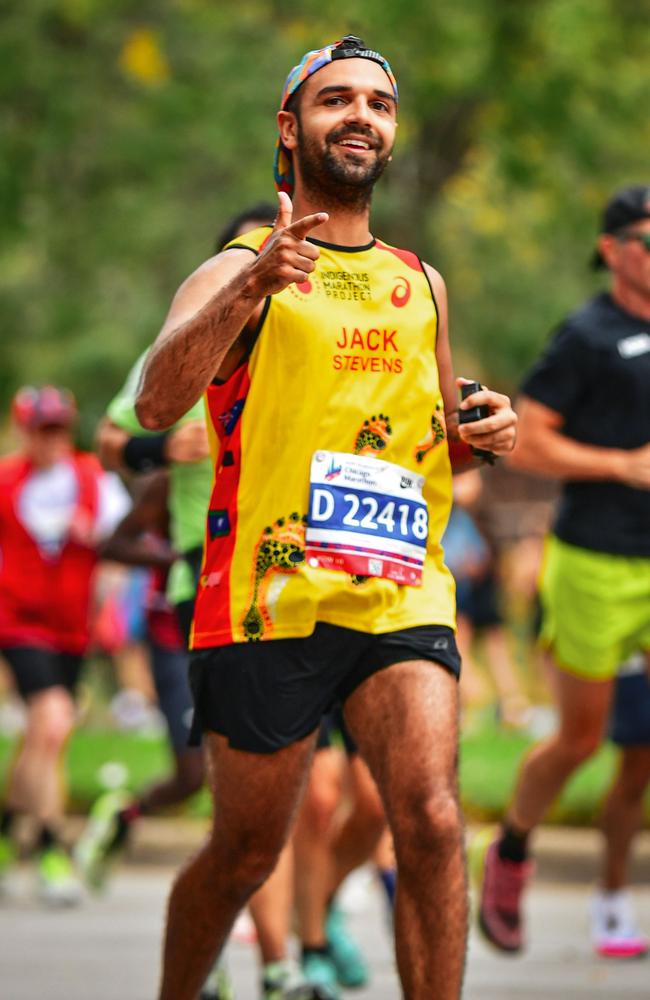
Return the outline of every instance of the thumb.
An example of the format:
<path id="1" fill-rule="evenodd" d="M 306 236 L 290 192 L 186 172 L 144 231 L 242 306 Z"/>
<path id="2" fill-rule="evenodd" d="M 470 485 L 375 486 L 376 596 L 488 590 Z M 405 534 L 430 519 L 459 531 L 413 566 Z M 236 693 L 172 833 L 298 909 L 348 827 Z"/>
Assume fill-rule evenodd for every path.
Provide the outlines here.
<path id="1" fill-rule="evenodd" d="M 287 193 L 280 191 L 278 195 L 279 204 L 278 211 L 274 225 L 274 232 L 280 231 L 291 225 L 293 212 L 293 208 L 291 199 Z"/>

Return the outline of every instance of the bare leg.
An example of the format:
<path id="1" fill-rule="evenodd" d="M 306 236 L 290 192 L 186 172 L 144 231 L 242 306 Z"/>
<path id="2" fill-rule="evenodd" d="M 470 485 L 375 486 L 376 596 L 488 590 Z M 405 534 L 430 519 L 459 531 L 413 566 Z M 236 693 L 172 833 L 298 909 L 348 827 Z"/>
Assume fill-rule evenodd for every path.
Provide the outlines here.
<path id="1" fill-rule="evenodd" d="M 331 898 L 350 872 L 367 861 L 375 850 L 386 827 L 386 818 L 379 792 L 366 764 L 357 754 L 349 760 L 349 772 L 351 783 L 352 807 L 339 830 L 332 845 L 332 867 L 327 897 Z"/>
<path id="2" fill-rule="evenodd" d="M 467 894 L 462 842 L 462 825 L 457 792 L 458 683 L 443 667 L 422 660 L 393 665 L 371 676 L 345 701 L 345 717 L 379 787 L 394 838 L 398 870 L 398 884 L 395 916 L 397 961 L 405 1000 L 457 1000 L 461 993 L 467 930 Z"/>
<path id="3" fill-rule="evenodd" d="M 313 735 L 271 755 L 259 755 L 232 750 L 223 737 L 211 733 L 206 740 L 209 768 L 209 778 L 214 804 L 213 826 L 208 842 L 179 875 L 170 895 L 165 943 L 163 977 L 159 1000 L 195 1000 L 213 962 L 222 948 L 238 912 L 273 870 L 286 839 L 302 793 L 315 740 Z"/>
<path id="4" fill-rule="evenodd" d="M 314 757 L 309 782 L 294 834 L 296 898 L 296 905 L 301 941 L 313 947 L 322 947 L 325 943 L 324 928 L 329 888 L 332 878 L 332 844 L 335 816 L 341 800 L 343 770 L 345 766 L 345 759 L 341 750 L 334 748 L 325 748 L 317 751 Z"/>
<path id="5" fill-rule="evenodd" d="M 74 704 L 71 696 L 64 687 L 52 687 L 39 692 L 29 698 L 27 724 L 22 744 L 12 770 L 7 795 L 7 808 L 31 815 L 42 825 L 55 828 L 62 820 L 64 804 L 64 786 L 61 769 L 61 756 L 74 723 Z"/>
<path id="6" fill-rule="evenodd" d="M 290 921 L 293 903 L 293 848 L 290 842 L 284 848 L 274 870 L 267 880 L 255 893 L 249 901 L 249 910 L 255 926 L 263 964 L 279 961 L 286 958 Z"/>
<path id="7" fill-rule="evenodd" d="M 143 813 L 153 813 L 174 804 L 183 802 L 202 787 L 205 776 L 205 768 L 203 750 L 196 748 L 189 748 L 181 752 L 174 752 L 174 771 L 171 776 L 143 792 L 139 797 L 138 802 Z"/>
<path id="8" fill-rule="evenodd" d="M 506 724 L 517 724 L 521 722 L 524 711 L 529 707 L 529 700 L 522 687 L 512 656 L 505 629 L 501 624 L 488 627 L 485 631 L 484 640 L 484 645 L 490 672 L 496 688 L 501 708 L 501 717 Z"/>
<path id="9" fill-rule="evenodd" d="M 392 837 L 389 830 L 386 828 L 378 844 L 373 856 L 373 860 L 379 869 L 387 870 L 395 867 L 395 855 Z"/>
<path id="10" fill-rule="evenodd" d="M 553 673 L 553 687 L 560 716 L 558 732 L 535 746 L 526 758 L 520 770 L 518 782 L 508 816 L 508 821 L 514 829 L 522 833 L 530 832 L 541 820 L 575 769 L 593 754 L 601 744 L 611 701 L 613 681 L 588 681 L 557 669 Z"/>
<path id="11" fill-rule="evenodd" d="M 627 883 L 627 870 L 632 840 L 642 824 L 644 792 L 650 781 L 650 746 L 626 747 L 622 751 L 618 774 L 604 805 L 602 820 L 602 827 L 605 837 L 605 853 L 602 884 L 605 891 L 614 892 L 623 889 Z"/>
<path id="12" fill-rule="evenodd" d="M 325 920 L 329 902 L 347 875 L 371 856 L 387 823 L 378 790 L 366 765 L 357 754 L 347 760 L 339 749 L 320 749 L 315 756 L 308 788 L 295 831 L 296 859 L 296 904 L 302 941 L 313 947 L 320 947 L 325 945 Z M 341 824 L 337 822 L 343 790 L 343 770 L 347 770 L 350 781 L 351 806 Z"/>
<path id="13" fill-rule="evenodd" d="M 477 664 L 474 658 L 472 650 L 474 630 L 470 620 L 466 615 L 458 613 L 456 639 L 463 665 L 460 683 L 460 692 L 463 708 L 473 708 L 488 704 L 493 698 L 491 690 Z"/>

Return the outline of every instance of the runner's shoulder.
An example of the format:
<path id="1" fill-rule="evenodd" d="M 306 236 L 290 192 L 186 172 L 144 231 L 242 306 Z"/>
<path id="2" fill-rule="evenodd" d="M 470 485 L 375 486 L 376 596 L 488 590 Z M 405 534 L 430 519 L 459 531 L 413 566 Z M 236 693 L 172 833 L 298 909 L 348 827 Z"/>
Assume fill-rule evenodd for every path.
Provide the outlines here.
<path id="1" fill-rule="evenodd" d="M 573 342 L 582 346 L 596 346 L 603 337 L 609 339 L 612 327 L 620 324 L 624 319 L 614 305 L 608 293 L 601 293 L 583 303 L 566 317 L 554 331 L 553 339 L 562 342 Z"/>
<path id="2" fill-rule="evenodd" d="M 440 295 L 446 297 L 446 283 L 441 273 L 429 263 L 422 261 L 422 266 L 436 296 Z"/>

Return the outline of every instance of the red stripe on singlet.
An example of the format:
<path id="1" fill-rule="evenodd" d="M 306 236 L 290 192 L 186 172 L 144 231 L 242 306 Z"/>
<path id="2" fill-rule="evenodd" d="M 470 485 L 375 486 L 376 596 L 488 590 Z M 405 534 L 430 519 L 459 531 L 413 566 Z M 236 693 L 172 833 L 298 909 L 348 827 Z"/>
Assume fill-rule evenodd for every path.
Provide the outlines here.
<path id="1" fill-rule="evenodd" d="M 379 240 L 375 240 L 375 248 L 382 251 L 387 251 L 409 266 L 412 270 L 422 272 L 423 270 L 422 264 L 418 256 L 411 251 L 390 246 L 385 244 Z"/>
<path id="2" fill-rule="evenodd" d="M 209 416 L 219 442 L 216 470 L 206 523 L 203 564 L 197 595 L 191 641 L 192 649 L 233 643 L 230 601 L 230 573 L 236 541 L 238 509 L 237 505 L 241 468 L 241 431 L 243 410 L 250 385 L 250 379 L 247 364 L 243 364 L 225 384 L 212 384 L 207 391 L 207 405 Z"/>

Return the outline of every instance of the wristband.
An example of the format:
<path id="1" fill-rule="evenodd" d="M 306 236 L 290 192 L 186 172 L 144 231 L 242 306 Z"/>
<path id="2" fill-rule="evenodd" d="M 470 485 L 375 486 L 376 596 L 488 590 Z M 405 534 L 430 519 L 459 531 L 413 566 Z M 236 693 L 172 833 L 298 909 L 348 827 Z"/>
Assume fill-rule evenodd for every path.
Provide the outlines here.
<path id="1" fill-rule="evenodd" d="M 463 440 L 449 440 L 448 445 L 449 453 L 452 469 L 459 469 L 471 462 L 474 457 L 490 464 L 494 465 L 497 459 L 496 455 L 489 451 L 473 447 Z"/>
<path id="2" fill-rule="evenodd" d="M 472 462 L 473 455 L 470 447 L 466 442 L 461 439 L 453 439 L 448 441 L 448 446 L 451 465 L 453 469 L 458 469 Z"/>
<path id="3" fill-rule="evenodd" d="M 489 450 L 480 449 L 470 446 L 472 454 L 477 458 L 491 465 L 495 464 L 498 456 Z"/>
<path id="4" fill-rule="evenodd" d="M 123 462 L 130 469 L 136 472 L 147 472 L 157 468 L 164 467 L 169 464 L 165 454 L 165 447 L 169 432 L 164 432 L 159 434 L 136 436 L 131 436 L 126 443 L 123 450 Z"/>

